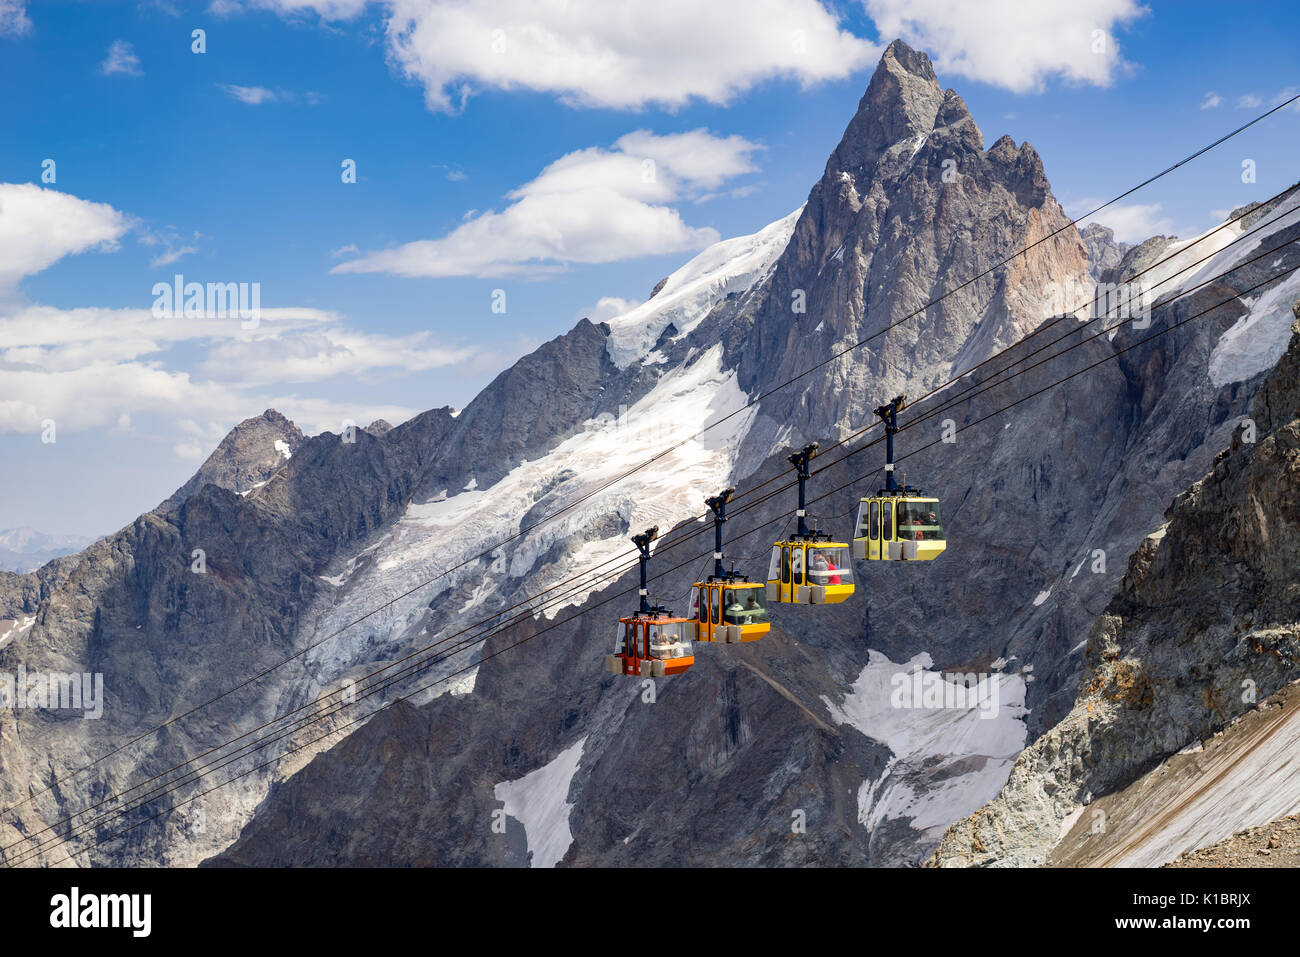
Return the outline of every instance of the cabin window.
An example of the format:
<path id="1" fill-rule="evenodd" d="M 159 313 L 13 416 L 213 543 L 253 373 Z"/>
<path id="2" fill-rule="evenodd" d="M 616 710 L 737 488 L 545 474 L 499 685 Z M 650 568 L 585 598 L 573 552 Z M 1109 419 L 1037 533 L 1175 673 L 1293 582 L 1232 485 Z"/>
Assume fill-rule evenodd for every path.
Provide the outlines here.
<path id="1" fill-rule="evenodd" d="M 761 585 L 750 586 L 727 589 L 725 593 L 726 601 L 724 608 L 724 616 L 726 624 L 743 625 L 769 623 L 769 618 L 765 600 L 765 590 Z"/>
<path id="2" fill-rule="evenodd" d="M 899 502 L 898 535 L 900 539 L 923 541 L 935 541 L 942 540 L 943 534 L 939 513 L 939 503 L 935 501 L 924 501 L 920 502 Z"/>
<path id="3" fill-rule="evenodd" d="M 890 500 L 886 500 L 882 502 L 882 539 L 888 541 L 894 539 L 892 524 L 893 526 L 894 503 Z"/>
<path id="4" fill-rule="evenodd" d="M 869 538 L 874 541 L 879 541 L 879 502 L 874 500 L 870 502 L 870 523 Z"/>
<path id="5" fill-rule="evenodd" d="M 808 548 L 809 571 L 808 584 L 826 586 L 852 583 L 852 568 L 846 548 L 835 546 L 814 546 Z"/>
<path id="6" fill-rule="evenodd" d="M 683 637 L 680 622 L 663 622 L 651 621 L 649 625 L 649 651 L 651 657 L 663 660 L 692 656 L 691 642 Z"/>
<path id="7" fill-rule="evenodd" d="M 869 525 L 869 503 L 864 501 L 860 505 L 858 512 L 856 527 L 854 535 L 855 538 L 862 538 L 867 537 Z"/>

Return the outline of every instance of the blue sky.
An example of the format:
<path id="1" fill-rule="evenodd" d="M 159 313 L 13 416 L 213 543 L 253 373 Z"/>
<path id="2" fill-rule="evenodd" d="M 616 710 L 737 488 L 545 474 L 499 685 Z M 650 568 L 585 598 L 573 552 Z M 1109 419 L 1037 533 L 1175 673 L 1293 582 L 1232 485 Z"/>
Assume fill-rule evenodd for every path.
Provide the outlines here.
<path id="1" fill-rule="evenodd" d="M 716 3 L 707 18 L 687 3 L 537 5 L 508 0 L 463 8 L 429 0 L 220 0 L 216 3 L 0 0 L 0 346 L 0 453 L 7 465 L 0 528 L 26 525 L 61 534 L 106 534 L 159 502 L 187 478 L 230 426 L 274 403 L 309 431 L 468 402 L 499 370 L 610 298 L 635 302 L 711 239 L 750 233 L 802 204 L 859 100 L 883 45 L 899 34 L 934 57 L 941 82 L 963 94 L 989 145 L 1004 132 L 1035 145 L 1066 211 L 1083 212 L 1244 121 L 1299 84 L 1293 47 L 1300 25 L 1297 5 L 1089 0 L 1034 5 L 988 3 L 974 17 L 950 0 Z M 1286 111 L 1098 217 L 1134 240 L 1157 232 L 1200 233 L 1226 211 L 1296 181 L 1299 112 Z M 266 319 L 251 337 L 233 326 L 149 326 L 153 284 L 180 273 L 193 282 L 258 282 Z M 659 164 L 652 186 L 629 179 L 649 155 Z M 545 34 L 561 52 L 531 50 L 529 38 Z M 1243 160 L 1255 160 L 1256 183 L 1241 182 Z M 205 30 L 206 53 L 192 52 L 192 30 Z M 340 181 L 345 159 L 356 161 L 356 183 Z M 55 182 L 41 183 L 43 160 L 55 160 Z M 54 420 L 58 441 L 41 442 L 44 422 Z M 506 292 L 505 314 L 491 311 L 496 289 Z"/>

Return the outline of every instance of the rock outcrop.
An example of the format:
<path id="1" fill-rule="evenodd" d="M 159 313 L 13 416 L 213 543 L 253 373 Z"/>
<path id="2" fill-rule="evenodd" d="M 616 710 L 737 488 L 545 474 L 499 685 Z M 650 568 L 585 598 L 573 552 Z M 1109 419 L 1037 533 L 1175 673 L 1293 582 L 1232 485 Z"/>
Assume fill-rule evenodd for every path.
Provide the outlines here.
<path id="1" fill-rule="evenodd" d="M 1161 526 L 1136 550 L 1119 590 L 1089 632 L 1085 668 L 1076 703 L 1064 720 L 1023 752 L 999 798 L 950 829 L 931 862 L 936 865 L 1041 864 L 1048 861 L 1064 835 L 1061 823 L 1103 796 L 1118 791 L 1195 741 L 1208 737 L 1300 677 L 1300 585 L 1294 576 L 1300 560 L 1300 322 L 1296 321 L 1289 350 L 1255 398 L 1251 421 L 1241 425 L 1209 474 L 1174 499 Z"/>

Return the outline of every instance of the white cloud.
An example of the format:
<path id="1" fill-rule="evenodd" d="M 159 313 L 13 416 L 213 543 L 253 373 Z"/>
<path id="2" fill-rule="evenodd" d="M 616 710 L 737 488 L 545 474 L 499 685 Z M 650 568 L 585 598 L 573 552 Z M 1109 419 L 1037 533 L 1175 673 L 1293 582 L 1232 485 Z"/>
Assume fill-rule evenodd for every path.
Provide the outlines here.
<path id="1" fill-rule="evenodd" d="M 787 77 L 806 85 L 847 77 L 879 57 L 880 47 L 842 28 L 837 15 L 820 0 L 654 0 L 613 4 L 608 0 L 569 0 L 539 4 L 533 0 L 500 0 L 479 4 L 438 0 L 390 0 L 382 6 L 390 58 L 407 77 L 423 85 L 428 106 L 437 111 L 457 110 L 479 89 L 528 90 L 552 94 L 575 106 L 635 109 L 654 103 L 676 108 L 696 99 L 722 104 L 772 77 Z M 242 8 L 272 9 L 288 17 L 312 12 L 326 19 L 350 19 L 365 10 L 364 0 L 220 0 L 218 12 L 230 13 Z"/>
<path id="2" fill-rule="evenodd" d="M 330 326 L 317 331 L 279 333 L 273 330 L 262 336 L 229 340 L 213 346 L 199 371 L 215 380 L 232 379 L 242 384 L 273 384 L 279 382 L 315 382 L 341 375 L 362 378 L 382 370 L 384 374 L 420 372 L 460 364 L 474 357 L 475 350 L 467 348 L 443 348 L 426 332 L 397 337 L 359 332 L 340 326 Z"/>
<path id="3" fill-rule="evenodd" d="M 622 315 L 641 305 L 641 301 L 611 296 L 606 296 L 600 298 L 594 306 L 579 313 L 576 318 L 586 317 L 593 323 L 598 323 L 612 319 Z"/>
<path id="4" fill-rule="evenodd" d="M 1216 108 L 1222 104 L 1223 98 L 1216 93 L 1210 91 L 1205 93 L 1205 97 L 1201 105 L 1200 110 L 1206 110 Z"/>
<path id="5" fill-rule="evenodd" d="M 29 184 L 0 184 L 0 302 L 12 293 L 22 278 L 45 269 L 63 257 L 95 248 L 111 249 L 131 225 L 130 218 L 106 204 L 86 201 L 66 193 Z"/>
<path id="6" fill-rule="evenodd" d="M 26 0 L 0 0 L 0 36 L 11 35 L 15 36 L 23 34 L 31 29 L 31 22 L 26 12 Z"/>
<path id="7" fill-rule="evenodd" d="M 278 97 L 274 91 L 260 86 L 244 86 L 229 84 L 216 84 L 219 88 L 234 98 L 248 105 L 258 105 L 267 102 L 275 101 Z"/>
<path id="8" fill-rule="evenodd" d="M 862 0 L 881 37 L 899 36 L 912 45 L 931 52 L 938 72 L 955 74 L 1018 92 L 1041 90 L 1048 78 L 1057 76 L 1069 81 L 1109 87 L 1116 74 L 1131 69 L 1121 56 L 1113 31 L 1148 12 L 1135 0 L 1037 0 L 1033 4 L 1017 0 L 986 0 L 977 4 L 964 0 Z"/>
<path id="9" fill-rule="evenodd" d="M 122 74 L 137 76 L 142 75 L 139 58 L 135 54 L 130 43 L 121 39 L 113 41 L 109 48 L 107 57 L 101 65 L 101 70 L 105 75 Z"/>
<path id="10" fill-rule="evenodd" d="M 184 256 L 197 252 L 197 247 L 190 245 L 184 245 L 173 248 L 169 248 L 162 253 L 150 260 L 149 264 L 151 268 L 157 268 L 169 265 L 177 261 Z"/>
<path id="11" fill-rule="evenodd" d="M 567 154 L 546 167 L 536 179 L 506 195 L 511 202 L 502 210 L 475 214 L 442 238 L 411 242 L 334 266 L 333 273 L 382 272 L 411 277 L 477 276 L 482 277 L 539 276 L 554 272 L 571 263 L 601 263 L 702 248 L 719 239 L 716 229 L 690 227 L 669 203 L 698 195 L 735 176 L 756 170 L 750 156 L 761 147 L 739 136 L 717 137 L 699 128 L 689 132 L 659 136 L 640 130 L 619 138 L 611 149 L 592 147 Z"/>
<path id="12" fill-rule="evenodd" d="M 1156 235 L 1175 235 L 1174 223 L 1163 211 L 1160 203 L 1109 206 L 1080 225 L 1096 222 L 1113 229 L 1117 241 L 1129 243 L 1140 243 Z M 1100 201 L 1086 200 L 1065 207 L 1072 216 L 1077 216 L 1098 205 Z"/>
<path id="13" fill-rule="evenodd" d="M 198 250 L 196 242 L 202 235 L 196 231 L 192 234 L 192 238 L 183 238 L 173 226 L 165 229 L 157 232 L 149 231 L 143 232 L 138 241 L 142 245 L 149 247 L 162 247 L 161 251 L 151 259 L 149 264 L 151 268 L 158 268 L 172 264 L 187 255 L 195 254 Z"/>
<path id="14" fill-rule="evenodd" d="M 345 375 L 361 380 L 381 373 L 389 377 L 456 365 L 476 359 L 475 350 L 442 348 L 426 332 L 397 338 L 350 330 L 336 314 L 308 309 L 263 309 L 258 330 L 244 330 L 236 319 L 155 318 L 149 309 L 60 309 L 30 304 L 0 319 L 0 432 L 38 432 L 44 419 L 54 419 L 61 431 L 107 428 L 143 415 L 205 422 L 205 432 L 223 433 L 235 421 L 268 407 L 301 409 L 308 422 L 332 429 L 348 414 L 361 423 L 365 414 L 400 422 L 413 412 L 393 406 L 357 408 L 344 403 L 274 392 L 289 383 L 311 383 Z M 168 349 L 183 342 L 206 350 L 206 358 L 192 372 L 168 367 Z"/>
<path id="15" fill-rule="evenodd" d="M 1257 94 L 1244 94 L 1237 99 L 1236 105 L 1238 109 L 1254 109 L 1260 107 L 1263 101 Z"/>
<path id="16" fill-rule="evenodd" d="M 380 416 L 399 423 L 413 412 L 396 406 L 355 405 L 271 391 L 290 383 L 310 383 L 338 377 L 394 376 L 474 363 L 481 357 L 475 349 L 442 347 L 427 332 L 398 337 L 354 331 L 335 313 L 307 308 L 262 307 L 256 329 L 245 329 L 238 318 L 159 318 L 148 308 L 109 309 L 92 307 L 63 309 L 20 301 L 17 282 L 66 256 L 94 248 L 112 248 L 133 223 L 128 216 L 106 205 L 29 184 L 0 184 L 0 315 L 0 432 L 39 432 L 45 419 L 53 419 L 61 431 L 125 428 L 142 414 L 162 421 L 199 423 L 199 445 L 208 448 L 237 420 L 268 407 L 300 410 L 306 424 L 335 428 L 344 417 L 363 422 Z M 162 258 L 178 258 L 185 248 L 173 245 L 178 235 L 170 226 L 161 234 L 146 233 L 141 243 L 166 247 Z M 182 344 L 206 357 L 191 369 L 174 367 L 171 349 Z M 189 439 L 176 448 L 177 454 L 193 457 L 196 436 L 191 428 Z M 139 292 L 152 304 L 152 281 Z"/>
<path id="17" fill-rule="evenodd" d="M 1271 98 L 1270 103 L 1273 106 L 1277 106 L 1296 97 L 1300 90 L 1295 86 L 1288 86 L 1280 91 Z M 1300 112 L 1300 100 L 1297 100 L 1288 108 L 1294 111 Z"/>

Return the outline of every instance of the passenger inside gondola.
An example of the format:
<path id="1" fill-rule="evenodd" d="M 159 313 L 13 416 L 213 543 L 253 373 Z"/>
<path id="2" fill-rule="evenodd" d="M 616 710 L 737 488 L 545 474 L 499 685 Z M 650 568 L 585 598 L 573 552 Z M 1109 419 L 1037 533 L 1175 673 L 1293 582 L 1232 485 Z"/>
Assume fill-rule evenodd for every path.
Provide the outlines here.
<path id="1" fill-rule="evenodd" d="M 932 502 L 902 502 L 899 506 L 898 536 L 899 540 L 929 541 L 941 540 L 943 536 L 936 505 Z"/>
<path id="2" fill-rule="evenodd" d="M 689 647 L 681 641 L 676 626 L 651 626 L 649 634 L 651 657 L 666 659 L 684 657 L 689 654 Z"/>
<path id="3" fill-rule="evenodd" d="M 725 621 L 729 624 L 738 625 L 760 624 L 768 622 L 767 610 L 759 599 L 759 589 L 747 589 L 747 594 L 743 595 L 741 588 L 730 591 L 731 600 L 724 610 Z"/>
<path id="4" fill-rule="evenodd" d="M 838 567 L 824 555 L 819 552 L 813 556 L 809 578 L 811 584 L 824 586 L 841 584 L 841 579 Z"/>

